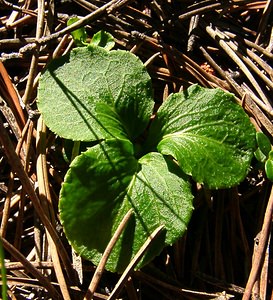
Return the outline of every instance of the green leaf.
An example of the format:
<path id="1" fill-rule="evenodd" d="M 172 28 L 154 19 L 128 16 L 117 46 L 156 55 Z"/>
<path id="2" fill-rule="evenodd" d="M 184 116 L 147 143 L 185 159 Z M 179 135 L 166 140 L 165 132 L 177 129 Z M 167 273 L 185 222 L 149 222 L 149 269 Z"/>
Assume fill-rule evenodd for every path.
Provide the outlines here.
<path id="1" fill-rule="evenodd" d="M 269 159 L 265 162 L 265 169 L 266 175 L 269 180 L 273 181 L 273 160 Z"/>
<path id="2" fill-rule="evenodd" d="M 271 143 L 269 139 L 265 134 L 261 132 L 257 132 L 256 135 L 256 139 L 258 146 L 260 150 L 264 155 L 266 157 L 268 157 L 268 155 L 271 150 Z"/>
<path id="3" fill-rule="evenodd" d="M 74 49 L 69 54 L 52 61 L 42 75 L 40 81 L 38 92 L 38 107 L 48 127 L 54 132 L 67 139 L 85 141 L 97 140 L 116 137 L 118 126 L 121 131 L 117 137 L 123 138 L 128 137 L 132 140 L 144 131 L 149 121 L 153 107 L 151 80 L 142 62 L 133 54 L 127 51 L 118 50 L 108 51 L 100 47 L 87 46 Z M 101 106 L 108 107 L 109 119 L 102 113 Z M 114 127 L 110 124 L 115 123 Z"/>
<path id="4" fill-rule="evenodd" d="M 93 35 L 92 39 L 90 43 L 90 44 L 94 46 L 98 46 L 102 47 L 106 50 L 109 51 L 115 46 L 115 42 L 113 36 L 109 33 L 102 30 Z"/>
<path id="5" fill-rule="evenodd" d="M 264 154 L 259 147 L 254 153 L 255 158 L 260 162 L 264 163 L 267 159 L 267 156 L 265 155 Z"/>
<path id="6" fill-rule="evenodd" d="M 97 264 L 110 239 L 124 216 L 131 207 L 134 211 L 134 215 L 110 255 L 106 268 L 111 271 L 122 272 L 150 234 L 160 225 L 165 225 L 166 231 L 155 243 L 138 267 L 143 266 L 162 250 L 166 244 L 171 244 L 185 232 L 192 210 L 192 196 L 189 184 L 184 174 L 174 162 L 158 153 L 149 153 L 137 161 L 133 154 L 133 145 L 127 140 L 108 140 L 89 149 L 74 160 L 67 174 L 61 191 L 60 206 L 60 215 L 66 235 L 71 244 L 79 254 Z"/>
<path id="7" fill-rule="evenodd" d="M 273 150 L 271 150 L 268 155 L 268 159 L 271 160 L 273 160 Z"/>
<path id="8" fill-rule="evenodd" d="M 251 160 L 256 143 L 255 140 L 255 130 L 248 117 L 242 108 L 234 102 L 234 98 L 232 94 L 223 91 L 219 89 L 209 89 L 203 88 L 197 85 L 194 85 L 184 92 L 170 95 L 160 108 L 156 118 L 152 125 L 146 148 L 150 149 L 157 146 L 158 151 L 165 155 L 170 155 L 176 159 L 185 173 L 192 176 L 195 181 L 202 183 L 211 188 L 227 188 L 236 185 L 244 179 L 249 169 Z"/>
<path id="9" fill-rule="evenodd" d="M 76 45 L 77 46 L 79 47 L 87 45 L 86 44 L 87 34 L 85 28 L 83 27 L 80 28 L 75 30 L 71 32 L 71 34 Z M 80 19 L 77 17 L 72 17 L 67 21 L 67 25 L 69 26 L 78 21 Z"/>

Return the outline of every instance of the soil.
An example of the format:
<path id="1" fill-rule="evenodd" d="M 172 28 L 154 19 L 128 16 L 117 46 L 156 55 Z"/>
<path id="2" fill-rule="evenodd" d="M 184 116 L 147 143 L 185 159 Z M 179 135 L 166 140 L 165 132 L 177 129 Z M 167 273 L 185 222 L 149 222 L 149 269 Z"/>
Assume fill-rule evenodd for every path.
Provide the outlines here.
<path id="1" fill-rule="evenodd" d="M 234 94 L 237 101 L 244 109 L 257 129 L 272 139 L 273 53 L 273 1 L 226 0 L 221 1 L 165 0 L 142 1 L 116 0 L 111 1 L 91 0 L 34 1 L 26 0 L 9 2 L 0 0 L 0 175 L 1 238 L 5 251 L 5 264 L 7 276 L 8 299 L 88 299 L 88 289 L 96 267 L 90 262 L 80 258 L 73 252 L 63 232 L 58 213 L 58 195 L 68 164 L 63 157 L 64 141 L 43 127 L 46 149 L 41 149 L 39 143 L 40 115 L 36 105 L 37 89 L 40 74 L 49 61 L 70 51 L 75 45 L 66 24 L 70 17 L 76 15 L 82 20 L 81 26 L 85 26 L 89 40 L 99 29 L 111 33 L 115 39 L 116 48 L 128 50 L 136 54 L 146 65 L 152 80 L 157 107 L 171 93 L 183 90 L 194 83 L 210 88 L 218 87 Z M 254 158 L 248 176 L 240 185 L 226 190 L 209 190 L 200 185 L 194 185 L 194 211 L 186 234 L 173 245 L 168 247 L 147 266 L 138 271 L 130 270 L 130 277 L 120 282 L 118 299 L 273 299 L 272 286 L 272 248 L 270 237 L 273 203 L 272 185 L 265 175 L 264 166 Z M 121 275 L 104 271 L 96 289 L 94 299 L 108 299 Z M 2 273 L 2 287 L 4 278 Z"/>

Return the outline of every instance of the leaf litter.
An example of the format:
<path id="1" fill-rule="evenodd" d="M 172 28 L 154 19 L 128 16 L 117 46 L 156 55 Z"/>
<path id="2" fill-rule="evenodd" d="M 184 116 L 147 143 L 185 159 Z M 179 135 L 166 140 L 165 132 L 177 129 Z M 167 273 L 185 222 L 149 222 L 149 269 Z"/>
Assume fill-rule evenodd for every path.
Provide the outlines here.
<path id="1" fill-rule="evenodd" d="M 9 296 L 18 299 L 81 299 L 85 296 L 94 271 L 93 265 L 73 254 L 64 237 L 59 223 L 57 206 L 59 189 L 68 166 L 63 158 L 64 142 L 46 129 L 37 119 L 39 115 L 36 105 L 37 83 L 41 72 L 50 60 L 70 51 L 73 45 L 69 32 L 84 25 L 90 39 L 100 28 L 112 34 L 119 48 L 129 50 L 146 63 L 152 82 L 158 106 L 170 93 L 184 90 L 194 82 L 206 87 L 219 87 L 232 93 L 251 118 L 257 129 L 272 139 L 273 129 L 271 120 L 273 114 L 271 97 L 272 91 L 272 20 L 270 16 L 272 1 L 166 1 L 65 1 L 56 3 L 30 2 L 26 0 L 13 4 L 2 0 L 0 11 L 0 40 L 1 60 L 0 64 L 1 136 L 0 162 L 1 234 L 5 250 Z M 151 264 L 141 271 L 131 272 L 130 277 L 120 283 L 120 299 L 230 299 L 250 299 L 251 291 L 262 299 L 271 298 L 272 282 L 272 264 L 269 227 L 272 214 L 271 184 L 265 177 L 259 165 L 254 161 L 247 179 L 237 187 L 228 190 L 210 191 L 199 185 L 194 188 L 194 202 L 195 210 L 186 235 L 174 245 L 168 248 Z M 107 299 L 118 280 L 119 276 L 105 272 L 94 295 L 94 299 Z M 67 28 L 65 21 L 76 12 L 80 20 Z"/>

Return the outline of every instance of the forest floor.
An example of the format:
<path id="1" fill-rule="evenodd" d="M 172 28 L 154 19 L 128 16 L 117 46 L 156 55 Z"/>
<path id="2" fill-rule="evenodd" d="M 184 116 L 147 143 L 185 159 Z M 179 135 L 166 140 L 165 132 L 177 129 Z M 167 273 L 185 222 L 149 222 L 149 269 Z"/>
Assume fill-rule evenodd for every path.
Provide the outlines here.
<path id="1" fill-rule="evenodd" d="M 9 299 L 84 299 L 95 270 L 91 262 L 75 257 L 63 234 L 58 215 L 58 194 L 69 164 L 62 159 L 62 142 L 47 129 L 47 147 L 42 160 L 37 139 L 37 126 L 39 115 L 36 104 L 38 82 L 40 73 L 52 58 L 68 52 L 75 46 L 66 24 L 69 18 L 76 15 L 83 20 L 89 38 L 102 29 L 112 34 L 117 48 L 131 51 L 147 64 L 147 68 L 152 80 L 156 100 L 159 105 L 170 93 L 182 90 L 194 83 L 210 88 L 218 87 L 234 94 L 237 100 L 251 119 L 257 130 L 266 134 L 272 142 L 273 134 L 273 82 L 273 11 L 273 1 L 221 0 L 168 0 L 138 1 L 66 0 L 60 1 L 24 0 L 9 2 L 0 0 L 0 143 L 0 200 L 1 222 L 0 231 L 5 253 L 5 264 Z M 262 167 L 253 158 L 252 167 L 247 177 L 239 186 L 223 190 L 208 190 L 200 185 L 195 189 L 194 210 L 186 235 L 170 247 L 166 247 L 159 257 L 142 270 L 131 271 L 129 279 L 120 283 L 119 299 L 273 299 L 273 264 L 270 237 L 273 203 L 272 183 L 266 178 Z M 107 299 L 121 276 L 104 271 L 93 299 Z M 48 206 L 40 205 L 43 198 Z M 58 245 L 52 235 L 59 238 Z M 3 274 L 1 284 L 5 285 Z"/>

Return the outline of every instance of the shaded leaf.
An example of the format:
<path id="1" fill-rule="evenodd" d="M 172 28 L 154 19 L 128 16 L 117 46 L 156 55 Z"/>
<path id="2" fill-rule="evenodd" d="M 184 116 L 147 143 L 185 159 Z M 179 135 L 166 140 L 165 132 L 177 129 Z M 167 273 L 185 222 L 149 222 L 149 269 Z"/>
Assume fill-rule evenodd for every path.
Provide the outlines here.
<path id="1" fill-rule="evenodd" d="M 42 75 L 40 81 L 38 93 L 38 107 L 48 127 L 54 132 L 67 139 L 85 141 L 116 137 L 117 131 L 104 116 L 101 120 L 102 112 L 100 108 L 101 104 L 109 107 L 110 117 L 121 130 L 119 137 L 123 138 L 126 134 L 132 140 L 142 133 L 149 121 L 154 103 L 152 96 L 151 80 L 141 61 L 134 55 L 126 51 L 107 51 L 100 47 L 88 47 L 74 48 L 69 54 L 52 61 Z"/>
<path id="2" fill-rule="evenodd" d="M 192 196 L 187 179 L 178 166 L 169 159 L 165 159 L 160 153 L 149 153 L 138 161 L 133 157 L 133 145 L 127 140 L 108 140 L 91 148 L 73 161 L 67 174 L 61 191 L 60 208 L 60 214 L 65 232 L 70 242 L 77 252 L 97 265 L 105 248 L 105 247 L 124 216 L 131 207 L 134 211 L 134 217 L 129 223 L 110 256 L 107 265 L 107 270 L 122 272 L 129 262 L 152 232 L 160 225 L 165 225 L 166 231 L 147 254 L 139 266 L 141 267 L 161 251 L 166 244 L 171 244 L 185 232 L 192 210 Z"/>

